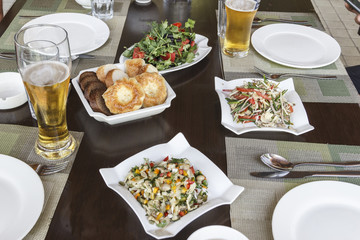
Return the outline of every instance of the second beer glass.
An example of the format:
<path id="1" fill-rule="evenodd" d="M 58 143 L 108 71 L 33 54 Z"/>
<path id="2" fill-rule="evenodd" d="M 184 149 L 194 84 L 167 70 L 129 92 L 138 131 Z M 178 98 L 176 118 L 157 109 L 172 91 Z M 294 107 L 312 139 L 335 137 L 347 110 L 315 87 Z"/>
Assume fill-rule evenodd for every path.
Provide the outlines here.
<path id="1" fill-rule="evenodd" d="M 15 45 L 17 57 L 17 65 L 35 112 L 37 118 L 39 131 L 38 138 L 35 145 L 35 152 L 44 158 L 50 160 L 57 160 L 64 159 L 72 154 L 76 147 L 76 141 L 70 134 L 67 127 L 66 114 L 66 104 L 67 100 L 72 62 L 67 33 L 63 28 L 55 25 L 33 25 L 19 31 L 15 36 Z"/>
<path id="2" fill-rule="evenodd" d="M 250 38 L 252 23 L 255 15 L 259 6 L 260 0 L 225 0 L 226 16 L 227 17 L 226 24 L 226 29 L 224 42 L 223 53 L 231 57 L 239 57 L 239 58 L 247 56 L 249 48 L 250 42 Z"/>

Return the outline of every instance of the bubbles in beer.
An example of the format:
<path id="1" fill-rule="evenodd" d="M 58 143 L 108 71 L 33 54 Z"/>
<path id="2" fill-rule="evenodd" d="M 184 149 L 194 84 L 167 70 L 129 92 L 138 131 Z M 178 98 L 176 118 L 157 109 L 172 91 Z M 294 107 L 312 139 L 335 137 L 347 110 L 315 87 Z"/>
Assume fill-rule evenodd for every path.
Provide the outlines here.
<path id="1" fill-rule="evenodd" d="M 59 62 L 48 61 L 44 61 L 33 65 L 29 67 L 29 68 L 25 70 L 23 76 L 25 81 L 33 85 L 40 86 L 50 86 L 56 83 L 59 83 L 67 79 L 69 75 L 69 69 L 66 64 Z"/>
<path id="2" fill-rule="evenodd" d="M 226 5 L 230 8 L 235 9 L 233 10 L 244 11 L 251 11 L 255 9 L 257 2 L 253 0 L 227 0 L 226 3 Z"/>

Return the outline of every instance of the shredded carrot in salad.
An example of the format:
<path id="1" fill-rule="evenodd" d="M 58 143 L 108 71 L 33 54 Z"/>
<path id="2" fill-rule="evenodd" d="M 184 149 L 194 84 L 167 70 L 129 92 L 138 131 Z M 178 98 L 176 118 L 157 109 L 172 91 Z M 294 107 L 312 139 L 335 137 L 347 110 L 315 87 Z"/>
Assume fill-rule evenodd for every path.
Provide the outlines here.
<path id="1" fill-rule="evenodd" d="M 228 97 L 226 99 L 229 105 L 235 122 L 244 123 L 252 122 L 259 127 L 275 127 L 290 128 L 293 124 L 290 120 L 290 116 L 293 111 L 293 107 L 295 104 L 288 102 L 284 96 L 287 90 L 282 90 L 278 88 L 278 83 L 271 82 L 265 78 L 262 80 L 253 80 L 246 83 L 245 84 L 234 89 L 223 89 L 224 92 L 228 93 Z"/>

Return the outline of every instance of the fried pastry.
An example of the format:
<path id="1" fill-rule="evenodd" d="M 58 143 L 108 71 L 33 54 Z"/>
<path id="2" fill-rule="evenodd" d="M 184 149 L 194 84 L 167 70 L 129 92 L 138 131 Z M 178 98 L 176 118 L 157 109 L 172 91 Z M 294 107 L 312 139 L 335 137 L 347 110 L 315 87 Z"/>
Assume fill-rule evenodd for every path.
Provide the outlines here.
<path id="1" fill-rule="evenodd" d="M 144 91 L 140 83 L 139 84 L 135 78 L 128 78 L 130 79 L 125 79 L 117 81 L 111 86 L 107 89 L 103 95 L 104 100 L 107 107 L 111 113 L 115 114 L 124 113 L 136 110 L 142 107 L 145 96 Z"/>
<path id="2" fill-rule="evenodd" d="M 145 62 L 143 59 L 139 58 L 134 58 L 136 59 L 130 59 L 126 60 L 124 64 L 125 64 L 125 71 L 128 75 L 130 77 L 135 77 L 135 76 L 140 74 L 142 70 L 142 68 L 145 64 Z"/>
<path id="3" fill-rule="evenodd" d="M 138 82 L 140 83 L 144 90 L 145 94 L 145 98 L 143 103 L 143 107 L 149 107 L 161 104 L 166 100 L 167 94 L 167 90 L 165 82 L 165 80 L 160 74 L 156 73 L 152 73 L 146 72 L 147 73 L 142 73 L 142 74 L 135 77 Z"/>

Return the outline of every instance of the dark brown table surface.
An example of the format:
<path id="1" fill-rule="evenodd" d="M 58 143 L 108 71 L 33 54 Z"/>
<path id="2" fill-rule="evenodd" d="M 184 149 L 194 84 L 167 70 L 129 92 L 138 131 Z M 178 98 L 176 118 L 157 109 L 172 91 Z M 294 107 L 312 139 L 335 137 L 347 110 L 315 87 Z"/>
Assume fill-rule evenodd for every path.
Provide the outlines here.
<path id="1" fill-rule="evenodd" d="M 196 32 L 209 37 L 209 45 L 213 48 L 209 55 L 199 63 L 184 70 L 163 75 L 177 94 L 170 107 L 159 115 L 135 121 L 112 126 L 97 121 L 88 115 L 75 91 L 71 91 L 68 102 L 68 125 L 70 130 L 85 132 L 78 154 L 54 215 L 46 239 L 154 239 L 145 233 L 137 217 L 124 200 L 106 186 L 99 173 L 100 168 L 116 166 L 120 162 L 138 152 L 152 146 L 167 142 L 179 132 L 183 133 L 191 145 L 201 151 L 226 173 L 225 137 L 235 137 L 336 144 L 360 145 L 360 112 L 358 104 L 304 103 L 311 124 L 316 129 L 300 136 L 283 133 L 260 132 L 256 133 L 248 133 L 238 136 L 223 127 L 220 120 L 220 105 L 214 87 L 214 76 L 223 77 L 220 59 L 219 42 L 217 36 L 215 10 L 217 6 L 217 0 L 193 0 L 185 1 L 153 0 L 150 6 L 138 6 L 132 1 L 120 43 L 116 59 L 123 50 L 123 46 L 129 46 L 140 39 L 148 26 L 147 22 L 154 20 L 184 21 L 189 17 L 196 20 Z M 182 230 L 174 239 L 186 239 L 194 231 L 204 226 L 217 224 L 230 226 L 229 206 L 221 206 L 203 215 Z M 314 11 L 310 1 L 286 0 L 262 0 L 260 10 L 303 12 Z M 36 122 L 31 117 L 27 104 L 18 108 L 0 112 L 0 123 L 4 123 L 36 126 Z M 1 35 L 26 0 L 18 0 L 0 24 Z"/>

